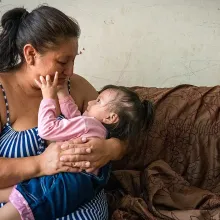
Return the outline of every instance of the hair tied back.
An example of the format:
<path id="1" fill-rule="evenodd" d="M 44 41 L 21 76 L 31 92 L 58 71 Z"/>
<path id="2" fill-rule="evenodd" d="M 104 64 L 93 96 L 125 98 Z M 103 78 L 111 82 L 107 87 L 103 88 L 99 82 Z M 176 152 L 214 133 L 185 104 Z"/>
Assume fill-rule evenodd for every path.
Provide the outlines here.
<path id="1" fill-rule="evenodd" d="M 155 112 L 154 111 L 154 107 L 152 102 L 147 100 L 143 100 L 141 104 L 142 104 L 142 129 L 144 130 L 148 130 L 152 125 L 154 121 L 154 116 Z"/>

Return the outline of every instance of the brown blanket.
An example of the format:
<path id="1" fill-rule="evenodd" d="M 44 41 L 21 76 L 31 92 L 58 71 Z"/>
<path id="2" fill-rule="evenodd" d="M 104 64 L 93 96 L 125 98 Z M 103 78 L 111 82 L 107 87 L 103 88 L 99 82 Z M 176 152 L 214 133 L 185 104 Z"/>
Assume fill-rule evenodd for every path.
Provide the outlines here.
<path id="1" fill-rule="evenodd" d="M 128 154 L 120 161 L 113 164 L 113 172 L 106 190 L 108 196 L 111 219 L 124 220 L 168 219 L 183 220 L 209 220 L 220 219 L 220 113 L 220 87 L 198 87 L 187 85 L 182 85 L 175 88 L 166 88 L 162 89 L 137 87 L 133 88 L 143 99 L 150 99 L 155 103 L 156 113 L 155 123 L 149 132 L 142 135 L 141 139 L 134 145 L 129 147 Z"/>

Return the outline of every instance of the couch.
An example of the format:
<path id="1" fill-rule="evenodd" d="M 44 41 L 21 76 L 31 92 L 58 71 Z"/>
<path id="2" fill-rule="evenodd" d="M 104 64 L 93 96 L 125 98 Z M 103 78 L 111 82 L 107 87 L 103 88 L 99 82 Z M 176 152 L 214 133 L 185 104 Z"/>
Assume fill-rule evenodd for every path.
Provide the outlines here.
<path id="1" fill-rule="evenodd" d="M 141 134 L 141 138 L 133 146 L 129 146 L 127 154 L 122 160 L 114 162 L 112 174 L 108 184 L 106 187 L 106 191 L 109 203 L 110 219 L 125 220 L 152 220 L 156 219 L 160 220 L 164 219 L 187 220 L 209 220 L 220 219 L 220 107 L 220 86 L 212 87 L 198 87 L 190 85 L 181 85 L 174 88 L 158 88 L 132 87 L 131 89 L 137 92 L 142 99 L 148 99 L 155 103 L 155 120 L 153 125 L 149 132 Z"/>

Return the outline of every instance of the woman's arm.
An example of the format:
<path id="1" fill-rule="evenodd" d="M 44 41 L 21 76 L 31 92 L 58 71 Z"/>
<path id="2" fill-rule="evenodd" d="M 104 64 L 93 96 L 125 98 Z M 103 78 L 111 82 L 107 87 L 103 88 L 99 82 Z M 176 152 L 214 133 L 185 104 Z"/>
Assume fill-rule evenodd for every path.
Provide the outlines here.
<path id="1" fill-rule="evenodd" d="M 5 158 L 1 157 L 0 160 L 0 168 L 1 166 L 0 173 L 0 188 L 4 188 L 15 185 L 16 184 L 24 180 L 35 177 L 37 175 L 38 171 L 38 165 L 36 162 L 35 157 L 15 158 Z"/>
<path id="2" fill-rule="evenodd" d="M 52 175 L 61 172 L 79 172 L 80 169 L 76 167 L 72 167 L 72 162 L 64 162 L 60 161 L 61 147 L 62 143 L 51 143 L 41 155 L 21 158 L 0 158 L 0 189 L 5 188 L 16 185 L 18 183 L 31 178 L 47 175 Z M 84 155 L 88 151 L 85 149 L 79 149 L 78 153 Z"/>

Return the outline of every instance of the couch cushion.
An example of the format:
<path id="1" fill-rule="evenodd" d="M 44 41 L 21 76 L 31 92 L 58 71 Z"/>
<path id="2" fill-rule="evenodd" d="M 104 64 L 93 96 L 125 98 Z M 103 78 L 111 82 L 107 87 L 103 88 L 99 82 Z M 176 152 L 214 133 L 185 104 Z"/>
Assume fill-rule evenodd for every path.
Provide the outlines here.
<path id="1" fill-rule="evenodd" d="M 114 191 L 112 188 L 109 194 L 112 199 L 110 205 L 113 210 L 117 209 L 112 216 L 126 216 L 117 219 L 129 219 L 129 217 L 140 219 L 155 219 L 149 215 L 155 216 L 159 219 L 191 219 L 192 217 L 210 219 L 206 217 L 217 217 L 220 212 L 220 116 L 220 86 L 212 87 L 199 87 L 188 85 L 182 85 L 174 88 L 158 88 L 132 87 L 131 89 L 137 92 L 142 99 L 149 99 L 155 103 L 155 120 L 154 124 L 149 132 L 141 134 L 141 138 L 137 140 L 135 145 L 129 147 L 128 154 L 121 160 L 113 163 L 113 170 L 114 182 L 117 182 L 118 186 Z"/>

